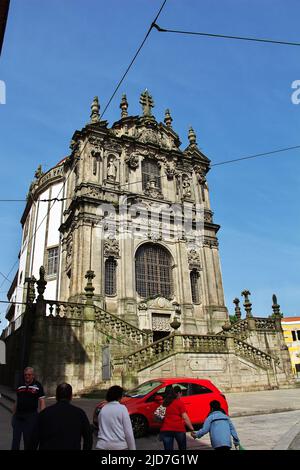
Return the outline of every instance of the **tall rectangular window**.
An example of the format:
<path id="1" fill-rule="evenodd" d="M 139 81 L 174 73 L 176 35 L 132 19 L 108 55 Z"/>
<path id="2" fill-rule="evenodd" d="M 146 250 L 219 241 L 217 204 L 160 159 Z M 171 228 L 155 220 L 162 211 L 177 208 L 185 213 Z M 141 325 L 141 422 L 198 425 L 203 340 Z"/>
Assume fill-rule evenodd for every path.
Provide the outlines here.
<path id="1" fill-rule="evenodd" d="M 47 275 L 56 275 L 58 270 L 58 247 L 53 247 L 55 248 L 49 248 L 48 251 L 48 256 L 47 271 Z"/>
<path id="2" fill-rule="evenodd" d="M 292 330 L 292 335 L 293 341 L 296 341 L 297 339 L 296 335 L 296 331 Z"/>
<path id="3" fill-rule="evenodd" d="M 116 295 L 116 270 L 117 264 L 114 258 L 110 257 L 106 260 L 105 265 L 105 294 L 108 295 Z"/>
<path id="4" fill-rule="evenodd" d="M 161 190 L 161 186 L 160 169 L 157 162 L 148 159 L 144 159 L 142 163 L 142 186 L 144 190 L 148 189 L 148 185 L 152 180 L 155 184 L 155 187 L 160 190 Z"/>

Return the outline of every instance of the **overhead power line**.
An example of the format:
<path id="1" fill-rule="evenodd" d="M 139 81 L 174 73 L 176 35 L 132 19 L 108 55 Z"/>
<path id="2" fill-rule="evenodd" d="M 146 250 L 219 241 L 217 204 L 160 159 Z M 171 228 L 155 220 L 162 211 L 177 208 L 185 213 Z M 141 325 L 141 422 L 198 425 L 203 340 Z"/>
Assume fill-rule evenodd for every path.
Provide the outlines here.
<path id="1" fill-rule="evenodd" d="M 120 86 L 130 69 L 142 48 L 146 41 L 153 27 L 153 25 L 158 18 L 165 5 L 167 0 L 164 0 L 155 18 L 151 24 L 147 32 L 145 37 L 134 56 L 126 70 L 121 79 L 118 83 L 112 95 L 104 109 L 103 113 L 101 114 L 100 119 L 104 115 L 112 100 Z M 48 215 L 56 200 L 54 200 L 52 205 L 49 208 L 46 214 L 30 239 L 31 240 L 35 236 L 36 232 L 42 224 L 45 219 Z M 66 182 L 74 168 L 73 167 L 70 171 L 68 176 L 64 182 L 62 187 L 59 193 L 62 191 L 65 186 Z M 7 275 L 8 277 L 15 267 L 18 262 L 18 259 L 12 267 Z M 1 288 L 6 279 L 4 279 L 0 285 L 0 289 Z M 81 151 L 80 156 L 85 146 L 85 145 Z"/>
<path id="2" fill-rule="evenodd" d="M 300 149 L 300 145 L 296 145 L 298 146 L 289 147 L 278 149 L 272 151 L 261 153 L 256 154 L 225 161 L 215 163 L 211 164 L 211 166 L 215 166 L 227 164 L 236 162 L 244 160 L 251 159 L 264 156 L 268 156 L 282 152 L 289 151 L 295 149 Z"/>
<path id="3" fill-rule="evenodd" d="M 101 115 L 100 118 L 102 118 L 115 95 L 119 88 L 129 71 L 135 61 L 137 57 L 144 45 L 151 31 L 154 26 L 156 21 L 165 5 L 167 0 L 164 0 L 155 18 L 151 24 L 142 42 L 138 48 L 130 63 L 118 83 L 114 91 L 104 109 L 104 110 Z"/>
<path id="4" fill-rule="evenodd" d="M 167 33 L 172 33 L 188 35 L 194 35 L 210 37 L 216 38 L 227 39 L 239 40 L 255 42 L 277 44 L 291 46 L 300 46 L 300 42 L 293 42 L 278 40 L 250 37 L 235 36 L 229 35 L 218 34 L 202 32 L 185 31 L 162 28 L 154 22 L 152 26 L 160 32 Z"/>

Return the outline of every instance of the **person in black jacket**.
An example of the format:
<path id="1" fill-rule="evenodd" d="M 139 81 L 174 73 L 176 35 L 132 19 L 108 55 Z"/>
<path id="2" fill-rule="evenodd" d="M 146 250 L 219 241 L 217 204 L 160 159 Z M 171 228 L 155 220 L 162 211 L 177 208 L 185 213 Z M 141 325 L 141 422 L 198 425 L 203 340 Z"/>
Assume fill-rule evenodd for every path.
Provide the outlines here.
<path id="1" fill-rule="evenodd" d="M 93 442 L 92 432 L 91 427 L 86 414 L 81 408 L 74 406 L 70 403 L 72 399 L 72 388 L 70 384 L 62 383 L 57 386 L 56 393 L 57 403 L 44 409 L 39 415 L 36 429 L 32 438 L 31 449 L 48 450 L 81 450 L 81 438 L 83 441 L 82 450 L 91 450 Z"/>
<path id="2" fill-rule="evenodd" d="M 19 450 L 22 436 L 23 434 L 24 445 L 24 449 L 27 450 L 31 440 L 32 433 L 35 428 L 38 417 L 38 411 L 42 411 L 45 407 L 45 396 L 43 386 L 35 378 L 34 369 L 28 366 L 24 370 L 24 379 L 18 386 L 16 392 L 16 401 L 13 407 L 13 412 L 12 421 L 13 431 L 12 450 Z"/>

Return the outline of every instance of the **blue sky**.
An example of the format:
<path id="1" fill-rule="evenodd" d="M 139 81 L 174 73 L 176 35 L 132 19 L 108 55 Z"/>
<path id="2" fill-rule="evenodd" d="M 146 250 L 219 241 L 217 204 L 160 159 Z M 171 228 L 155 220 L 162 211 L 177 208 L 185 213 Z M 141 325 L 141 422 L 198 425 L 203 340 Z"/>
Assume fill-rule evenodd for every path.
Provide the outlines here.
<path id="1" fill-rule="evenodd" d="M 0 62 L 0 79 L 6 82 L 7 103 L 0 106 L 0 199 L 24 199 L 39 162 L 46 171 L 69 152 L 69 143 L 74 130 L 82 128 L 89 121 L 90 103 L 97 94 L 103 109 L 160 7 L 162 0 L 80 0 L 11 0 L 5 41 Z M 170 108 L 173 119 L 173 127 L 180 136 L 183 149 L 187 144 L 187 134 L 190 124 L 195 129 L 199 146 L 213 163 L 290 146 L 300 145 L 300 106 L 292 103 L 292 81 L 300 79 L 300 48 L 275 45 L 159 33 L 154 29 L 104 117 L 111 124 L 120 117 L 119 103 L 123 91 L 127 94 L 130 115 L 140 114 L 139 95 L 147 86 L 155 101 L 154 116 L 162 121 L 165 108 Z M 300 149 L 273 156 L 213 167 L 208 176 L 214 220 L 222 226 L 219 234 L 221 262 L 226 301 L 229 311 L 233 312 L 232 299 L 247 287 L 252 293 L 253 313 L 259 317 L 271 314 L 272 293 L 276 293 L 285 316 L 299 315 L 300 255 L 299 247 Z M 300 4 L 297 0 L 168 0 L 158 21 L 159 26 L 166 28 L 286 40 L 300 42 L 299 24 Z M 0 271 L 6 276 L 17 259 L 21 236 L 20 220 L 25 203 L 0 203 Z M 8 282 L 0 287 L 0 299 L 4 300 Z M 6 307 L 0 305 L 1 320 Z"/>

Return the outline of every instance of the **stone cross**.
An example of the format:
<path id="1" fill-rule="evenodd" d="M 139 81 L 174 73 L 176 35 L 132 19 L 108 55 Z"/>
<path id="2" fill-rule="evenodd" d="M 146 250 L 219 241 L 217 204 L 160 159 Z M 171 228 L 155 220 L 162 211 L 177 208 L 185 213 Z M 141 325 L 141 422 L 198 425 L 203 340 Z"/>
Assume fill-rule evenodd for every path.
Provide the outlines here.
<path id="1" fill-rule="evenodd" d="M 147 89 L 142 93 L 141 92 L 140 100 L 141 101 L 139 101 L 142 106 L 143 110 L 143 116 L 148 116 L 148 117 L 152 116 L 151 109 L 152 108 L 154 107 L 154 102 L 152 97 L 149 93 Z"/>

